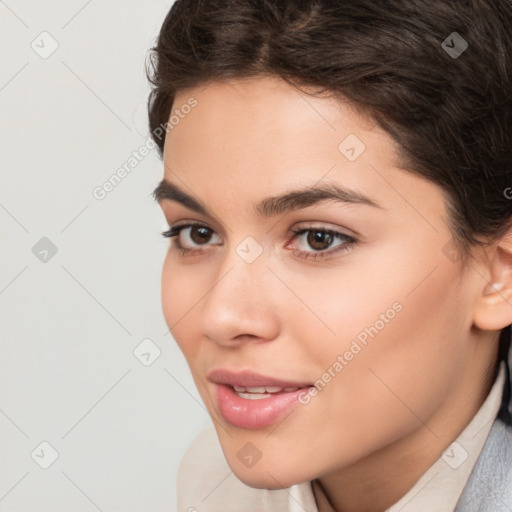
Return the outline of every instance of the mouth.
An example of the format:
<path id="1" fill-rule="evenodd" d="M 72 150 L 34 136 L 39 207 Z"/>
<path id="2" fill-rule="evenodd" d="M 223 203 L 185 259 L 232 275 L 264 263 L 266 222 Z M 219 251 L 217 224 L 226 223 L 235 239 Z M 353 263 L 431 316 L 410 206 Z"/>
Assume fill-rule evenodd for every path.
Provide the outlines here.
<path id="1" fill-rule="evenodd" d="M 235 388 L 243 388 L 246 390 L 255 389 L 254 393 L 264 393 L 266 389 L 268 393 L 278 392 L 282 390 L 291 390 L 292 388 L 311 387 L 312 383 L 304 381 L 300 381 L 284 380 L 260 374 L 247 370 L 236 372 L 225 369 L 214 369 L 207 376 L 208 380 L 217 384 L 229 385 Z M 265 390 L 260 389 L 265 387 Z"/>
<path id="2" fill-rule="evenodd" d="M 298 387 L 290 387 L 282 388 L 277 386 L 257 387 L 246 387 L 232 386 L 232 387 L 237 395 L 242 398 L 252 400 L 256 400 L 270 397 L 273 395 L 287 393 L 296 391 L 304 388 Z"/>
<path id="3" fill-rule="evenodd" d="M 233 426 L 249 429 L 259 429 L 273 424 L 283 417 L 286 413 L 290 413 L 294 406 L 299 404 L 298 397 L 313 385 L 302 381 L 286 381 L 246 371 L 237 373 L 222 369 L 212 371 L 208 375 L 208 380 L 214 384 L 216 400 L 219 412 L 224 419 Z"/>

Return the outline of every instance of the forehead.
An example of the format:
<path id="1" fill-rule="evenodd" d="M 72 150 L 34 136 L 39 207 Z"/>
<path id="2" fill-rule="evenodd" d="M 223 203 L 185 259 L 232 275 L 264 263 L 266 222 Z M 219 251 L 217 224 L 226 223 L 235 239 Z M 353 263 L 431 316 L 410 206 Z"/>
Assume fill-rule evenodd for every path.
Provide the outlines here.
<path id="1" fill-rule="evenodd" d="M 386 208 L 394 206 L 402 211 L 411 207 L 423 209 L 429 200 L 441 212 L 443 204 L 441 192 L 437 185 L 399 167 L 396 141 L 368 116 L 364 116 L 345 99 L 326 95 L 310 95 L 277 77 L 254 77 L 234 80 L 215 81 L 182 91 L 176 96 L 171 115 L 193 98 L 198 105 L 181 115 L 180 120 L 167 135 L 164 150 L 165 176 L 170 181 L 186 183 L 190 190 L 207 200 L 222 190 L 224 199 L 255 204 L 258 198 L 274 196 L 276 192 L 329 180 L 376 198 Z"/>
<path id="2" fill-rule="evenodd" d="M 332 166 L 343 155 L 347 167 L 358 168 L 357 158 L 363 153 L 378 155 L 380 165 L 397 166 L 397 143 L 369 117 L 361 115 L 349 101 L 325 94 L 313 96 L 279 78 L 270 75 L 233 80 L 215 81 L 182 91 L 176 96 L 171 114 L 172 119 L 179 122 L 173 125 L 166 138 L 164 157 L 167 161 L 186 156 L 190 159 L 200 159 L 204 154 L 215 155 L 216 161 L 227 160 L 247 168 L 251 166 L 251 162 L 282 164 L 289 162 L 329 160 Z M 180 111 L 193 99 L 197 105 L 176 119 Z"/>
<path id="3" fill-rule="evenodd" d="M 259 122 L 263 119 L 268 130 L 273 130 L 268 122 L 277 127 L 288 121 L 298 126 L 300 121 L 309 120 L 318 130 L 337 131 L 341 116 L 347 122 L 368 129 L 376 129 L 394 145 L 394 142 L 387 133 L 377 127 L 371 117 L 367 108 L 364 109 L 343 96 L 317 90 L 311 86 L 295 86 L 278 77 L 271 75 L 259 75 L 254 77 L 236 78 L 227 80 L 215 80 L 181 91 L 177 94 L 172 109 L 178 109 L 193 97 L 220 121 L 225 120 L 229 113 L 239 113 L 235 117 L 238 129 L 244 125 L 243 112 L 247 122 L 255 127 L 259 126 Z"/>

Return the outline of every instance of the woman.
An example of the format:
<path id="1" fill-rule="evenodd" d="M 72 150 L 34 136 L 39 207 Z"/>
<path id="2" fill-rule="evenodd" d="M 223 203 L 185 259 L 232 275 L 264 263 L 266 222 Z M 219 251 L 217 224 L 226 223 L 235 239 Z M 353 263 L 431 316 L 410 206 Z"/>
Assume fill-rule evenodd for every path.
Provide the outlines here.
<path id="1" fill-rule="evenodd" d="M 493 511 L 512 510 L 512 434 L 510 400 L 510 326 L 512 322 L 512 8 L 508 0 L 389 0 L 381 3 L 370 0 L 177 0 L 164 21 L 153 54 L 149 108 L 151 132 L 164 160 L 164 178 L 153 193 L 167 219 L 171 241 L 161 274 L 163 310 L 167 324 L 185 356 L 214 426 L 197 437 L 179 466 L 178 510 L 217 511 Z"/>

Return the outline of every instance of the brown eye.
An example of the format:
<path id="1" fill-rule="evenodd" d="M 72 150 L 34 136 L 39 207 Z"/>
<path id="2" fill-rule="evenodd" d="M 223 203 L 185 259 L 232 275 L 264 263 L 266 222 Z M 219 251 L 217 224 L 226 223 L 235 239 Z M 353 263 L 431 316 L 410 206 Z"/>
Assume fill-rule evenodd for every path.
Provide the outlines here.
<path id="1" fill-rule="evenodd" d="M 357 240 L 351 236 L 333 230 L 311 227 L 307 227 L 297 230 L 291 230 L 295 234 L 294 239 L 303 240 L 298 245 L 302 247 L 296 251 L 297 255 L 305 259 L 320 259 L 334 257 L 336 254 L 348 251 L 353 248 Z M 341 241 L 336 245 L 330 249 L 334 241 Z M 306 237 L 302 236 L 307 233 Z"/>
<path id="2" fill-rule="evenodd" d="M 191 231 L 190 232 L 190 239 L 195 243 L 200 244 L 207 243 L 210 239 L 213 232 L 212 230 L 204 226 L 190 226 Z"/>
<path id="3" fill-rule="evenodd" d="M 201 246 L 207 247 L 212 238 L 214 231 L 206 226 L 195 223 L 190 223 L 171 227 L 168 231 L 160 233 L 167 238 L 176 238 L 174 245 L 184 254 L 191 254 L 197 252 L 204 252 Z M 188 231 L 188 237 L 185 235 Z M 186 232 L 182 235 L 182 231 Z"/>
<path id="4" fill-rule="evenodd" d="M 334 238 L 330 232 L 319 230 L 309 230 L 307 238 L 307 242 L 311 248 L 320 251 L 328 249 L 332 242 L 333 242 Z"/>

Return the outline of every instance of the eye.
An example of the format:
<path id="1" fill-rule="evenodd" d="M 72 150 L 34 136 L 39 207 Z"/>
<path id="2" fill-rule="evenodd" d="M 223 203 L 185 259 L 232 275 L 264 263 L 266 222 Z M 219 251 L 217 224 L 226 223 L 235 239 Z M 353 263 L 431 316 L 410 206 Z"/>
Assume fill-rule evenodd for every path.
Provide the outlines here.
<path id="1" fill-rule="evenodd" d="M 311 226 L 307 226 L 297 230 L 291 230 L 295 235 L 293 239 L 302 238 L 303 244 L 303 249 L 296 251 L 297 255 L 306 259 L 318 259 L 329 258 L 336 254 L 348 251 L 352 249 L 357 240 L 353 237 L 334 230 Z M 332 249 L 328 250 L 336 239 L 341 242 Z M 308 247 L 313 248 L 313 251 L 303 250 Z M 302 235 L 308 234 L 305 238 Z"/>
<path id="2" fill-rule="evenodd" d="M 325 258 L 329 258 L 336 254 L 348 251 L 352 248 L 357 241 L 354 237 L 344 234 L 335 230 L 311 226 L 307 226 L 297 230 L 290 230 L 295 235 L 292 240 L 303 238 L 302 248 L 293 252 L 303 259 L 312 259 L 316 260 Z M 161 233 L 166 238 L 176 238 L 175 246 L 179 251 L 181 255 L 202 253 L 206 250 L 196 247 L 207 246 L 214 233 L 212 229 L 202 224 L 189 222 L 189 223 L 171 227 L 169 230 Z M 187 238 L 193 242 L 187 242 L 184 243 L 180 233 L 185 230 L 189 230 Z M 340 243 L 329 249 L 337 239 Z M 305 245 L 313 249 L 313 251 L 305 250 Z M 285 247 L 289 248 L 291 243 L 290 241 Z M 308 237 L 302 237 L 307 233 Z"/>
<path id="3" fill-rule="evenodd" d="M 214 231 L 206 226 L 198 223 L 189 223 L 171 227 L 169 230 L 161 233 L 165 238 L 172 238 L 176 237 L 175 246 L 177 247 L 181 254 L 203 252 L 203 249 L 196 249 L 193 244 L 206 245 L 211 238 Z M 192 248 L 186 247 L 187 243 L 184 244 L 180 234 L 186 230 L 191 230 L 189 233 L 187 238 L 192 239 Z"/>

